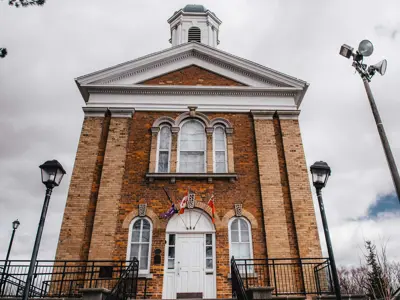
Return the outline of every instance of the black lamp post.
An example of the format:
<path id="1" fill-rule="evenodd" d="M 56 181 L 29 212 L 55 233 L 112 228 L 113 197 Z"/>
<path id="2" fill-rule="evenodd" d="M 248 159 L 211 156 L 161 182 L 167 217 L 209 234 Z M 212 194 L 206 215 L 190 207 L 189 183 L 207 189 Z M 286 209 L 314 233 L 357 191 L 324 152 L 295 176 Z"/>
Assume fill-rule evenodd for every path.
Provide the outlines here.
<path id="1" fill-rule="evenodd" d="M 37 232 L 36 237 L 29 268 L 28 274 L 25 285 L 22 300 L 28 300 L 30 287 L 32 281 L 32 277 L 37 258 L 38 253 L 43 229 L 48 207 L 51 194 L 53 188 L 59 185 L 65 173 L 66 173 L 61 164 L 56 160 L 47 161 L 38 167 L 41 169 L 41 175 L 43 184 L 46 186 L 46 192 L 43 206 Z"/>
<path id="2" fill-rule="evenodd" d="M 363 58 L 370 56 L 373 52 L 373 44 L 367 40 L 362 40 L 359 45 L 358 50 L 354 52 L 352 47 L 345 44 L 341 46 L 340 54 L 348 59 L 352 56 L 353 60 L 352 66 L 356 69 L 363 81 L 369 102 L 375 121 L 389 167 L 396 192 L 398 200 L 400 201 L 400 176 L 388 141 L 379 112 L 374 99 L 369 83 L 377 71 L 381 75 L 385 74 L 387 66 L 387 62 L 385 59 L 374 65 L 366 66 L 368 65 L 363 63 Z"/>
<path id="3" fill-rule="evenodd" d="M 320 161 L 314 163 L 310 168 L 312 175 L 312 179 L 314 187 L 315 186 L 319 204 L 322 221 L 323 225 L 329 258 L 331 266 L 332 276 L 335 290 L 336 298 L 341 300 L 340 286 L 337 272 L 335 260 L 332 247 L 328 226 L 321 191 L 321 189 L 325 187 L 329 177 L 331 174 L 331 170 L 327 163 Z"/>
<path id="4" fill-rule="evenodd" d="M 0 283 L 0 295 L 3 295 L 5 287 L 5 280 L 4 276 L 6 275 L 8 268 L 8 262 L 12 246 L 16 230 L 17 230 L 20 224 L 20 223 L 17 218 L 17 220 L 13 221 L 12 224 L 13 231 L 11 237 L 7 253 L 4 265 Z"/>

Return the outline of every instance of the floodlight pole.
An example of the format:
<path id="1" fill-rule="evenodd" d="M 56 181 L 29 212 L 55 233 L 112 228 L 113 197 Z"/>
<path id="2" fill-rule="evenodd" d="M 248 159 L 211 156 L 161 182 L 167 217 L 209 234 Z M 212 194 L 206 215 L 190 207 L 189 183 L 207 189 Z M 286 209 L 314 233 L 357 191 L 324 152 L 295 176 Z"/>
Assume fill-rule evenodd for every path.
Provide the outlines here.
<path id="1" fill-rule="evenodd" d="M 370 79 L 366 74 L 360 71 L 356 65 L 356 69 L 362 78 L 371 108 L 375 121 L 384 150 L 385 154 L 390 170 L 392 178 L 395 188 L 398 199 L 400 203 L 400 179 L 397 167 L 389 144 L 383 125 L 382 121 L 380 117 L 379 112 L 374 99 L 369 83 Z"/>

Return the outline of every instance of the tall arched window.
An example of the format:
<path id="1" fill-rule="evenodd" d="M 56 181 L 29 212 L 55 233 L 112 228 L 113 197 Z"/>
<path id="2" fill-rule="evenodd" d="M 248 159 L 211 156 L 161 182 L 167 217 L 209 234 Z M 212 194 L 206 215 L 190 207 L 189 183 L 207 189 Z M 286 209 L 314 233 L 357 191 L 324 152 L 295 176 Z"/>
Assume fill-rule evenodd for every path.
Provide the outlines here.
<path id="1" fill-rule="evenodd" d="M 231 220 L 229 227 L 230 256 L 230 257 L 234 256 L 237 259 L 249 259 L 253 257 L 252 249 L 252 245 L 251 230 L 250 223 L 246 219 L 242 218 L 235 218 Z"/>
<path id="2" fill-rule="evenodd" d="M 217 173 L 223 173 L 227 172 L 227 163 L 226 146 L 226 142 L 225 131 L 223 127 L 219 126 L 217 126 L 214 130 L 214 143 L 213 147 L 214 151 L 214 172 Z"/>
<path id="3" fill-rule="evenodd" d="M 150 269 L 150 257 L 152 234 L 152 225 L 150 221 L 146 218 L 136 218 L 131 222 L 129 230 L 128 256 L 128 259 L 132 261 L 135 256 L 139 261 L 139 273 L 149 273 Z"/>
<path id="4" fill-rule="evenodd" d="M 206 138 L 204 126 L 199 121 L 195 120 L 190 120 L 185 122 L 182 126 L 180 131 L 179 146 L 179 172 L 186 173 L 204 173 L 206 164 Z"/>
<path id="5" fill-rule="evenodd" d="M 188 31 L 188 42 L 195 41 L 200 43 L 201 41 L 201 32 L 200 28 L 196 27 L 191 27 Z"/>
<path id="6" fill-rule="evenodd" d="M 170 159 L 171 137 L 171 131 L 169 126 L 162 126 L 158 136 L 157 162 L 157 172 L 164 173 L 165 173 L 169 172 L 170 166 Z"/>

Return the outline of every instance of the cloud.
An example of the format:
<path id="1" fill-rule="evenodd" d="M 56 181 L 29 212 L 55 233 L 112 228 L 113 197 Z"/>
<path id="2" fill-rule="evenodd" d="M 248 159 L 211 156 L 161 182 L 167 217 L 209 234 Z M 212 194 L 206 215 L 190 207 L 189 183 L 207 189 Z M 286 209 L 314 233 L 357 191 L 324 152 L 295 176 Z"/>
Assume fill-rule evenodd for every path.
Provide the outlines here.
<path id="1" fill-rule="evenodd" d="M 400 4 L 397 0 L 386 1 L 384 5 L 375 1 L 337 1 L 219 0 L 205 0 L 201 2 L 223 21 L 220 30 L 220 49 L 307 81 L 311 84 L 301 108 L 300 123 L 307 162 L 310 166 L 316 160 L 326 160 L 332 168 L 332 175 L 324 192 L 325 206 L 338 263 L 344 264 L 357 262 L 364 238 L 389 239 L 391 259 L 400 259 L 394 249 L 400 248 L 399 217 L 389 212 L 378 213 L 374 219 L 360 219 L 376 204 L 379 197 L 393 193 L 393 186 L 379 138 L 361 80 L 351 67 L 351 62 L 338 54 L 341 45 L 345 43 L 356 47 L 360 40 L 367 38 L 374 42 L 375 53 L 365 61 L 370 65 L 384 58 L 388 58 L 388 70 L 384 77 L 376 75 L 371 84 L 396 161 L 400 163 L 400 127 L 398 115 L 400 108 L 397 89 L 400 76 L 399 38 L 397 33 L 400 16 Z M 18 217 L 21 222 L 16 237 L 11 257 L 29 259 L 44 197 L 44 187 L 41 183 L 38 165 L 49 159 L 57 158 L 68 172 L 61 185 L 53 193 L 43 236 L 40 257 L 50 259 L 54 256 L 83 116 L 80 108 L 84 103 L 73 80 L 79 76 L 170 47 L 168 19 L 174 11 L 187 4 L 184 0 L 150 1 L 69 0 L 65 1 L 49 1 L 42 7 L 15 9 L 0 0 L 0 45 L 8 47 L 9 55 L 0 62 L 0 239 L 7 242 L 11 233 L 11 222 Z M 9 244 L 0 242 L 0 255 L 5 256 Z M 321 245 L 326 244 L 321 230 Z"/>

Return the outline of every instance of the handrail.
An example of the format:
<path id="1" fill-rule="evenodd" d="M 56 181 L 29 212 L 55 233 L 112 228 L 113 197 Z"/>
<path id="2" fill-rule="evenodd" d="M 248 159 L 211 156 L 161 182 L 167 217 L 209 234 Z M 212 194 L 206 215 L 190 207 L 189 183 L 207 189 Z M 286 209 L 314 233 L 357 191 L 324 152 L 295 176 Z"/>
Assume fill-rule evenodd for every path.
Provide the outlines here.
<path id="1" fill-rule="evenodd" d="M 125 300 L 130 298 L 136 299 L 137 293 L 137 284 L 138 276 L 139 262 L 135 257 L 128 267 L 121 275 L 117 283 L 105 300 Z"/>
<path id="2" fill-rule="evenodd" d="M 248 300 L 247 296 L 241 276 L 239 270 L 235 261 L 234 257 L 232 255 L 231 264 L 231 269 L 232 289 L 232 298 L 235 298 L 239 300 Z"/>
<path id="3" fill-rule="evenodd" d="M 35 267 L 35 277 L 29 289 L 29 293 L 30 297 L 41 298 L 49 297 L 58 298 L 77 298 L 82 297 L 82 289 L 87 288 L 102 288 L 112 290 L 120 280 L 120 276 L 128 269 L 132 271 L 134 265 L 138 266 L 137 259 L 133 261 L 118 260 L 93 260 L 87 261 L 69 260 L 39 260 Z M 13 260 L 8 262 L 7 269 L 0 284 L 0 296 L 5 297 L 20 297 L 23 290 L 28 272 L 30 260 Z M 0 271 L 3 269 L 0 265 Z M 135 289 L 135 295 L 138 293 Z"/>
<path id="4" fill-rule="evenodd" d="M 236 272 L 244 284 L 242 285 L 246 291 L 253 288 L 268 287 L 272 287 L 274 296 L 285 295 L 303 295 L 312 294 L 316 295 L 325 294 L 332 294 L 331 283 L 330 264 L 328 258 L 266 258 L 244 259 L 238 259 L 232 258 L 231 265 L 232 286 L 234 284 L 233 280 L 234 272 Z"/>

